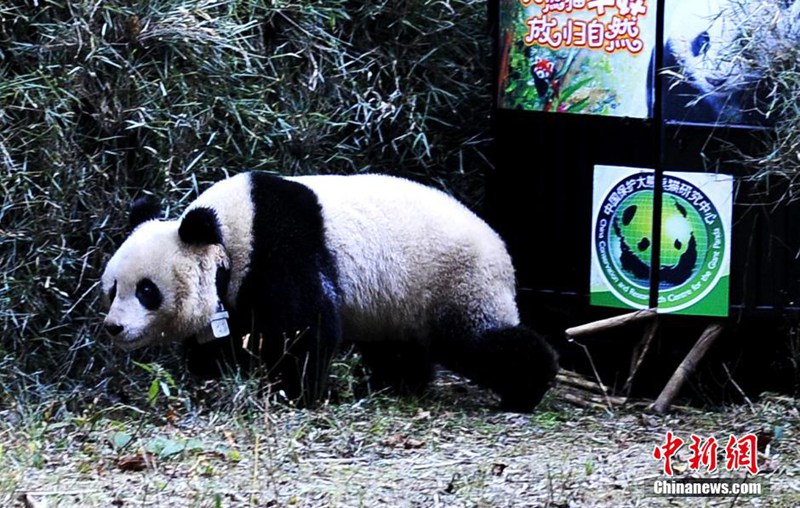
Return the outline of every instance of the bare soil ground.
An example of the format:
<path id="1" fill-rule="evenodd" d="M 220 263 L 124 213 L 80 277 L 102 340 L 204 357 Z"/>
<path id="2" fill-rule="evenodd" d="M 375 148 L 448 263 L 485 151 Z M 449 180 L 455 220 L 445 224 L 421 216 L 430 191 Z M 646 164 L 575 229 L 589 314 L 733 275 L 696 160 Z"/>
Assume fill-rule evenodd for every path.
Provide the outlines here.
<path id="1" fill-rule="evenodd" d="M 248 394 L 248 385 L 231 383 L 208 390 L 209 397 L 230 397 L 225 410 L 204 408 L 173 393 L 168 403 L 142 408 L 121 404 L 90 403 L 81 411 L 66 411 L 57 398 L 31 408 L 19 403 L 0 408 L 0 506 L 50 507 L 61 506 L 348 506 L 523 506 L 527 507 L 628 506 L 800 506 L 800 400 L 767 394 L 754 404 L 709 411 L 680 407 L 668 416 L 651 415 L 643 402 L 612 411 L 579 409 L 559 401 L 557 387 L 532 416 L 498 412 L 490 395 L 446 374 L 426 398 L 411 400 L 378 396 L 305 410 L 258 401 Z M 719 439 L 721 463 L 723 446 L 729 436 L 754 432 L 773 439 L 759 454 L 759 479 L 770 492 L 751 498 L 673 498 L 652 496 L 652 481 L 665 478 L 661 463 L 652 458 L 654 447 L 663 444 L 668 430 L 688 441 L 691 434 Z M 742 477 L 741 473 L 690 471 L 687 465 L 690 454 L 685 446 L 674 460 L 676 478 Z"/>

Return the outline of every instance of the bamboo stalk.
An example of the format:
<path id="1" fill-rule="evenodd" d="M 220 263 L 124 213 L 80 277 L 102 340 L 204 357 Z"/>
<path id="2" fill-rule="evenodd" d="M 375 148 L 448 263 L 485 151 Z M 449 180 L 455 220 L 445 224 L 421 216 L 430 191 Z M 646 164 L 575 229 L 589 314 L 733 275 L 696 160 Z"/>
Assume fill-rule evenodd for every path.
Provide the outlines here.
<path id="1" fill-rule="evenodd" d="M 584 378 L 576 373 L 561 369 L 556 377 L 556 378 L 560 383 L 604 394 L 608 392 L 608 388 L 595 382 Z"/>
<path id="2" fill-rule="evenodd" d="M 654 309 L 645 309 L 622 315 L 616 316 L 569 328 L 564 332 L 571 337 L 577 337 L 583 335 L 587 335 L 615 328 L 630 323 L 653 318 L 657 316 L 657 311 Z"/>
<path id="3" fill-rule="evenodd" d="M 561 369 L 556 378 L 560 384 L 560 397 L 566 401 L 584 407 L 601 408 L 605 409 L 613 406 L 625 404 L 626 399 L 622 397 L 608 395 L 609 388 L 590 380 L 577 373 L 567 370 Z"/>
<path id="4" fill-rule="evenodd" d="M 605 405 L 586 400 L 574 394 L 568 393 L 564 393 L 559 396 L 565 401 L 580 407 L 595 409 L 606 409 Z"/>
<path id="5" fill-rule="evenodd" d="M 705 330 L 673 374 L 654 404 L 653 408 L 656 412 L 663 413 L 669 409 L 672 401 L 679 392 L 683 385 L 691 374 L 695 371 L 697 366 L 710 347 L 723 330 L 724 326 L 720 323 L 712 323 Z"/>

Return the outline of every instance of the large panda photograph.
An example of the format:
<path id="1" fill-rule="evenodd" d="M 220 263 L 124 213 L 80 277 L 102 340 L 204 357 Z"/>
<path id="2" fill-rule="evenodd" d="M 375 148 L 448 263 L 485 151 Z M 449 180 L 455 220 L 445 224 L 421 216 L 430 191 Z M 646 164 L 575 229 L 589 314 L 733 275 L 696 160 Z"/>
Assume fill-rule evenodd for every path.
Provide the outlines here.
<path id="1" fill-rule="evenodd" d="M 780 82 L 781 70 L 800 39 L 800 3 L 794 1 L 760 0 L 667 0 L 665 4 L 664 25 L 664 56 L 658 72 L 662 81 L 663 117 L 666 121 L 684 123 L 768 126 L 775 122 L 776 104 L 786 87 Z"/>

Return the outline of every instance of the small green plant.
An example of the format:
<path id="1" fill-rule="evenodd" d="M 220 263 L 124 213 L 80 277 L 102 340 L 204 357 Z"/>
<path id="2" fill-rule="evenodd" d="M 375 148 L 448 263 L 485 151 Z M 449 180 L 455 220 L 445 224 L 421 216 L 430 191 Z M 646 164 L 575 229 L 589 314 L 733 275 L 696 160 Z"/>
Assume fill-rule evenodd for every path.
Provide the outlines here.
<path id="1" fill-rule="evenodd" d="M 148 391 L 147 397 L 149 403 L 152 407 L 156 405 L 160 393 L 169 401 L 173 400 L 173 391 L 176 387 L 175 381 L 171 374 L 160 365 L 156 363 L 142 364 L 144 363 L 134 362 L 135 365 L 148 373 L 152 378 Z"/>
<path id="2" fill-rule="evenodd" d="M 349 401 L 356 399 L 366 382 L 365 375 L 365 369 L 361 356 L 357 353 L 351 351 L 334 360 L 331 365 L 329 381 L 329 387 L 332 395 L 338 402 Z"/>
<path id="3" fill-rule="evenodd" d="M 561 426 L 563 420 L 563 416 L 561 413 L 554 411 L 543 411 L 535 413 L 532 419 L 537 425 L 547 429 L 555 429 Z"/>

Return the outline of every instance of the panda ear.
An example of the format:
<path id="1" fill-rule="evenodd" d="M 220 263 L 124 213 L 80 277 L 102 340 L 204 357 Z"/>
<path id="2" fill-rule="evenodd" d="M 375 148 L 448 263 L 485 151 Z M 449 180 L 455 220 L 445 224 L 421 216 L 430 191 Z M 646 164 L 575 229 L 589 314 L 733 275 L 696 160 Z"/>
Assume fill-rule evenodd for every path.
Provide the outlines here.
<path id="1" fill-rule="evenodd" d="M 216 213 L 213 209 L 204 207 L 199 207 L 191 210 L 187 213 L 182 220 L 178 231 L 180 239 L 185 243 L 192 245 L 201 245 L 222 244 L 222 236 L 218 218 Z"/>
<path id="2" fill-rule="evenodd" d="M 162 214 L 160 204 L 156 198 L 152 196 L 144 196 L 139 198 L 138 198 L 131 203 L 129 214 L 129 226 L 131 230 L 135 229 L 140 224 L 149 220 L 157 219 L 161 218 Z"/>

